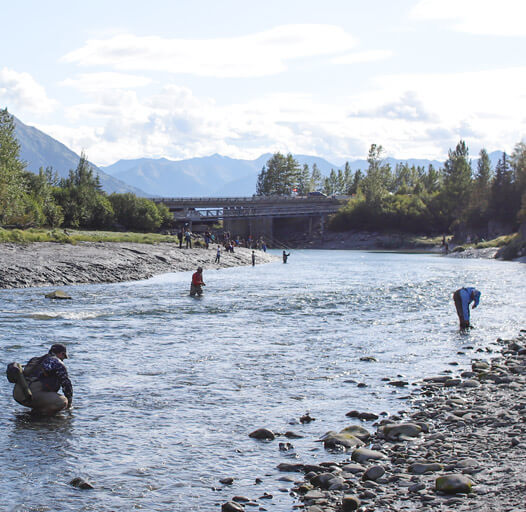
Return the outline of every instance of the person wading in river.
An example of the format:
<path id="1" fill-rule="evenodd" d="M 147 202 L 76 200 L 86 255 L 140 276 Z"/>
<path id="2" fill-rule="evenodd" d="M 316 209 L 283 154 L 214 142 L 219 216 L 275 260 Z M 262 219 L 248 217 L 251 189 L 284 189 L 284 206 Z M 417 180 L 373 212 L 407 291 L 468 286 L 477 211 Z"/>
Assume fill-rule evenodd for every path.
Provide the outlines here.
<path id="1" fill-rule="evenodd" d="M 20 404 L 30 408 L 35 412 L 47 415 L 52 415 L 66 408 L 72 408 L 73 389 L 64 361 L 68 357 L 66 347 L 62 344 L 54 344 L 44 356 L 32 358 L 25 366 L 21 376 L 17 379 L 13 392 L 14 399 Z M 61 387 L 65 396 L 58 393 Z"/>
<path id="2" fill-rule="evenodd" d="M 190 296 L 201 296 L 203 292 L 202 288 L 205 284 L 202 278 L 202 271 L 203 271 L 202 267 L 198 267 L 197 271 L 192 275 L 192 278 L 190 292 Z"/>
<path id="3" fill-rule="evenodd" d="M 460 329 L 463 330 L 471 328 L 470 321 L 470 314 L 469 305 L 473 302 L 473 309 L 477 307 L 480 300 L 481 292 L 472 287 L 462 288 L 454 292 L 453 297 L 460 325 Z"/>

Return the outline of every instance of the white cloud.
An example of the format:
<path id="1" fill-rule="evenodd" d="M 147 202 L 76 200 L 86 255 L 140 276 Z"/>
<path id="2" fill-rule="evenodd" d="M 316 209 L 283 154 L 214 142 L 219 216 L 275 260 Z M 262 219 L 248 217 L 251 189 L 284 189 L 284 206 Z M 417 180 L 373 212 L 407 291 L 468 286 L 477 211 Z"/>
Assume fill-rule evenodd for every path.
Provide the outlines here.
<path id="1" fill-rule="evenodd" d="M 20 73 L 5 67 L 0 70 L 0 102 L 5 103 L 11 111 L 13 105 L 17 110 L 28 111 L 34 113 L 47 113 L 53 111 L 56 105 L 55 101 L 48 98 L 44 88 L 39 84 L 35 80 L 29 73 Z"/>
<path id="2" fill-rule="evenodd" d="M 390 50 L 373 50 L 367 51 L 354 53 L 338 56 L 333 57 L 330 59 L 331 63 L 336 64 L 351 64 L 369 62 L 389 59 L 394 53 Z"/>
<path id="3" fill-rule="evenodd" d="M 107 39 L 89 40 L 84 46 L 65 55 L 62 60 L 84 66 L 108 66 L 118 70 L 146 70 L 220 77 L 253 77 L 277 74 L 287 69 L 287 62 L 293 59 L 308 57 L 332 55 L 348 51 L 355 46 L 355 39 L 340 27 L 332 25 L 315 25 L 282 25 L 266 31 L 244 36 L 203 40 L 177 39 L 168 39 L 155 36 L 143 37 L 128 34 L 120 35 Z"/>
<path id="4" fill-rule="evenodd" d="M 452 20 L 454 29 L 461 32 L 484 35 L 515 36 L 526 37 L 526 2 L 522 0 L 422 0 L 411 10 L 411 18 L 423 20 Z"/>
<path id="5" fill-rule="evenodd" d="M 150 78 L 136 75 L 111 72 L 100 72 L 98 73 L 91 73 L 81 74 L 74 78 L 69 78 L 59 83 L 59 85 L 72 87 L 86 93 L 90 93 L 114 89 L 131 89 L 148 85 L 153 81 Z"/>

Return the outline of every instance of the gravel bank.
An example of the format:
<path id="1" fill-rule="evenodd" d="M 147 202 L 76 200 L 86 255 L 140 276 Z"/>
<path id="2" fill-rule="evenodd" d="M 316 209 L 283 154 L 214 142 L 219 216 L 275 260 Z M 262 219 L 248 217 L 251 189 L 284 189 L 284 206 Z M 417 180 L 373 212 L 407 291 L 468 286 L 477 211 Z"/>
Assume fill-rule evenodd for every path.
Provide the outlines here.
<path id="1" fill-rule="evenodd" d="M 516 339 L 498 341 L 481 353 L 493 355 L 491 359 L 479 359 L 482 354 L 474 354 L 472 369 L 456 375 L 449 370 L 440 375 L 424 379 L 408 396 L 408 408 L 389 418 L 380 418 L 372 411 L 349 411 L 350 420 L 341 419 L 343 431 L 327 433 L 323 440 L 327 452 L 327 461 L 316 465 L 295 464 L 279 464 L 278 469 L 289 474 L 304 472 L 303 478 L 296 477 L 291 492 L 298 501 L 296 508 L 309 512 L 384 511 L 525 511 L 526 490 L 526 329 Z M 346 451 L 350 458 L 340 462 L 329 461 L 331 450 Z M 239 510 L 235 500 L 222 506 L 224 511 Z M 387 384 L 405 387 L 408 382 L 392 381 Z"/>
<path id="2" fill-rule="evenodd" d="M 174 244 L 103 243 L 81 242 L 75 245 L 42 242 L 24 245 L 8 243 L 0 244 L 0 288 L 17 288 L 41 286 L 57 286 L 92 283 L 106 283 L 145 279 L 157 274 L 193 270 L 200 265 L 205 269 L 231 267 L 251 264 L 251 250 L 237 247 L 234 253 L 221 252 L 221 264 L 214 264 L 216 252 L 215 248 L 180 249 Z M 268 263 L 277 260 L 277 257 L 261 251 L 256 251 L 256 264 Z"/>

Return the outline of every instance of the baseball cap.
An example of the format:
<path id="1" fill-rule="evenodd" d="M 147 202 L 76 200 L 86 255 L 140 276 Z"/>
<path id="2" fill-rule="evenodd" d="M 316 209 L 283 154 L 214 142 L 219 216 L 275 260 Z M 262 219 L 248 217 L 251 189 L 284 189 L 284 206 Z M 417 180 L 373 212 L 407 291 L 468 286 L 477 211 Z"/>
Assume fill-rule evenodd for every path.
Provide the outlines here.
<path id="1" fill-rule="evenodd" d="M 65 358 L 68 358 L 67 354 L 67 350 L 65 345 L 59 343 L 57 344 L 53 344 L 48 352 L 56 354 L 63 353 L 65 354 Z"/>

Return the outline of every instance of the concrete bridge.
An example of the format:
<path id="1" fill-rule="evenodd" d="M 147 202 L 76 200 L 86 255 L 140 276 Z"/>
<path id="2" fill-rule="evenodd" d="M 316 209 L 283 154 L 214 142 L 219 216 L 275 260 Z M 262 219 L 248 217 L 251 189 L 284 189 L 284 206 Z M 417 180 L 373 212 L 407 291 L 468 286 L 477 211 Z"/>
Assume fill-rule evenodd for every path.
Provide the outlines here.
<path id="1" fill-rule="evenodd" d="M 323 232 L 326 222 L 327 216 L 336 213 L 348 200 L 349 196 L 338 196 L 311 195 L 307 196 L 264 196 L 221 198 L 156 198 L 152 201 L 165 204 L 173 215 L 176 223 L 181 224 L 189 223 L 190 229 L 197 231 L 203 230 L 219 220 L 223 221 L 224 229 L 242 237 L 256 237 L 263 236 L 271 239 L 275 237 L 276 232 L 289 230 L 306 232 L 312 235 L 313 229 L 319 229 Z"/>

